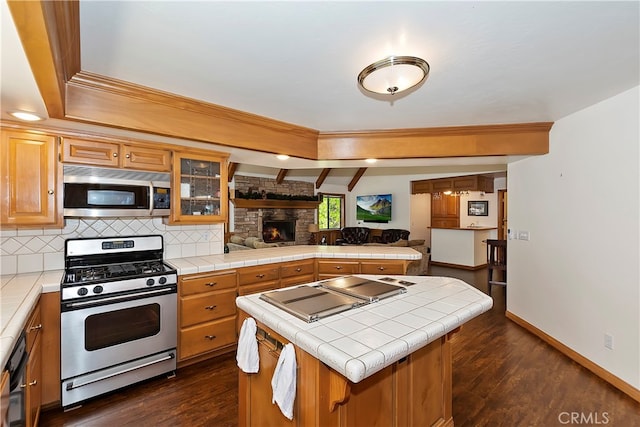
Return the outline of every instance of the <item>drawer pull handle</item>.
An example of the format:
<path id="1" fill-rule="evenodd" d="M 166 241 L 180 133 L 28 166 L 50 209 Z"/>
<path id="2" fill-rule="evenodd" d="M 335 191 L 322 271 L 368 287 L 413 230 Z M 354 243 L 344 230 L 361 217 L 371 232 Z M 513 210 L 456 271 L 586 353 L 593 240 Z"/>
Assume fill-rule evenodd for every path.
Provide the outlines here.
<path id="1" fill-rule="evenodd" d="M 378 269 L 379 271 L 383 271 L 386 269 L 382 266 L 379 266 Z"/>
<path id="2" fill-rule="evenodd" d="M 205 338 L 211 340 L 213 340 L 217 337 L 214 335 L 206 335 Z"/>
<path id="3" fill-rule="evenodd" d="M 114 152 L 113 155 L 114 158 L 118 156 L 118 154 Z"/>
<path id="4" fill-rule="evenodd" d="M 296 272 L 300 272 L 303 270 L 299 267 L 295 269 Z"/>
<path id="5" fill-rule="evenodd" d="M 128 160 L 130 158 L 130 154 L 126 154 L 125 156 Z"/>
<path id="6" fill-rule="evenodd" d="M 206 285 L 204 286 L 212 287 L 216 285 L 218 283 L 216 282 L 209 282 L 204 284 Z"/>
<path id="7" fill-rule="evenodd" d="M 342 266 L 337 266 L 335 267 L 337 270 L 341 270 L 342 268 Z"/>
<path id="8" fill-rule="evenodd" d="M 208 310 L 213 310 L 218 306 L 214 305 L 209 305 L 211 306 L 206 306 L 205 309 Z"/>
<path id="9" fill-rule="evenodd" d="M 29 328 L 29 332 L 30 331 L 38 330 L 42 328 L 42 324 L 39 324 L 35 326 Z"/>
<path id="10" fill-rule="evenodd" d="M 35 380 L 31 382 L 30 381 L 29 386 L 35 386 L 37 384 L 37 380 Z"/>
<path id="11" fill-rule="evenodd" d="M 266 275 L 262 274 L 259 274 L 257 275 L 256 276 L 256 277 L 261 279 L 262 278 Z"/>

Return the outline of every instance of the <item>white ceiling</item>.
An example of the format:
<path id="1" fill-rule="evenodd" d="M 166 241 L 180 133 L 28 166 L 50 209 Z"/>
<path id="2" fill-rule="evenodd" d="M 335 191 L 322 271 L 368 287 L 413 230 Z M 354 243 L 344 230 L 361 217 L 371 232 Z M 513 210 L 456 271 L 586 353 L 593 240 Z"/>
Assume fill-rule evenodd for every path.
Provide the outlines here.
<path id="1" fill-rule="evenodd" d="M 323 131 L 404 128 L 553 121 L 640 84 L 640 2 L 618 2 L 460 2 L 456 1 L 368 2 L 118 1 L 80 1 L 82 69 L 157 89 Z M 432 71 L 424 84 L 408 94 L 385 98 L 373 98 L 357 88 L 356 76 L 366 66 L 391 54 L 419 56 L 429 61 Z M 2 3 L 2 117 L 10 107 L 27 109 L 46 114 L 8 14 L 7 5 Z M 298 159 L 279 165 L 265 155 L 232 149 L 232 161 L 286 168 L 372 166 L 353 162 L 314 162 Z M 513 159 L 500 158 L 477 158 L 469 159 L 425 159 L 379 162 L 375 167 L 491 165 L 488 169 Z"/>

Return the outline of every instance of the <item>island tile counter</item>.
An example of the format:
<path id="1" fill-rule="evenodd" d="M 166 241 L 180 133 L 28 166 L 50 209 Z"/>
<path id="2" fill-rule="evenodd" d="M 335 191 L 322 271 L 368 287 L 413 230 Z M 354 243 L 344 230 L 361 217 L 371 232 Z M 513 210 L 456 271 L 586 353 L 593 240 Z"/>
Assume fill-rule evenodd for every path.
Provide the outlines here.
<path id="1" fill-rule="evenodd" d="M 236 301 L 239 308 L 295 345 L 334 369 L 355 384 L 433 341 L 456 329 L 469 320 L 492 308 L 493 300 L 481 291 L 457 279 L 446 277 L 418 276 L 389 276 L 416 283 L 406 287 L 408 292 L 309 323 L 304 321 L 260 299 L 258 294 L 238 297 Z M 361 277 L 375 279 L 384 276 L 357 275 Z"/>
<path id="2" fill-rule="evenodd" d="M 258 326 L 257 336 L 260 365 L 258 373 L 250 374 L 239 371 L 239 426 L 311 426 L 315 427 L 377 425 L 396 427 L 409 425 L 452 426 L 452 369 L 450 337 L 461 325 L 491 308 L 494 301 L 484 293 L 457 279 L 445 277 L 355 275 L 359 277 L 373 280 L 387 278 L 415 283 L 406 286 L 407 292 L 308 323 L 260 299 L 259 294 L 238 297 L 236 301 L 242 319 L 253 316 Z M 285 418 L 271 401 L 271 380 L 281 348 L 289 343 L 294 344 L 297 367 L 297 389 L 292 420 Z"/>
<path id="3" fill-rule="evenodd" d="M 483 242 L 489 239 L 495 239 L 497 234 L 497 227 L 473 226 L 471 227 L 449 228 L 441 228 L 433 227 L 431 231 L 431 263 L 471 269 L 477 269 L 486 266 L 486 243 Z"/>

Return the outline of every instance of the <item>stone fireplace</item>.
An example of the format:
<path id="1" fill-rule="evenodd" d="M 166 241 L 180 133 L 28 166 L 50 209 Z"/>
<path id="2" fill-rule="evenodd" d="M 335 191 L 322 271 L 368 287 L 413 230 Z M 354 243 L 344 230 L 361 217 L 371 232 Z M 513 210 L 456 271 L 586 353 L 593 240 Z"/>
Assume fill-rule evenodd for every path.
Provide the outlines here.
<path id="1" fill-rule="evenodd" d="M 310 237 L 307 227 L 315 222 L 316 209 L 286 208 L 254 208 L 236 207 L 233 203 L 234 225 L 233 234 L 245 237 L 260 237 L 266 242 L 276 242 L 284 245 L 307 244 Z M 251 192 L 261 192 L 288 195 L 294 195 L 315 196 L 314 183 L 284 180 L 281 184 L 276 184 L 276 179 L 234 175 L 234 190 L 245 193 Z M 278 237 L 269 237 L 275 233 Z M 275 225 L 276 230 L 271 230 Z"/>

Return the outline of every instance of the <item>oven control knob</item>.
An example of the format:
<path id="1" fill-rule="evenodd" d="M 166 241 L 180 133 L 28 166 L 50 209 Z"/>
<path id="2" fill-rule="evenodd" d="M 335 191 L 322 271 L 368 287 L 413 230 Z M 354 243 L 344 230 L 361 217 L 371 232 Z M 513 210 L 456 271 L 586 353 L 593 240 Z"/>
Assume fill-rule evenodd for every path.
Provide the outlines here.
<path id="1" fill-rule="evenodd" d="M 88 289 L 84 287 L 80 287 L 77 292 L 79 296 L 84 296 L 88 294 Z"/>
<path id="2" fill-rule="evenodd" d="M 159 283 L 161 284 L 165 284 L 167 282 L 167 278 L 165 277 L 160 277 L 159 279 Z"/>
<path id="3" fill-rule="evenodd" d="M 98 294 L 102 293 L 103 291 L 103 287 L 99 285 L 98 285 L 93 288 L 93 293 Z"/>
<path id="4" fill-rule="evenodd" d="M 147 278 L 146 285 L 148 286 L 152 286 L 156 283 L 155 282 L 153 278 L 149 278 L 148 280 Z"/>

